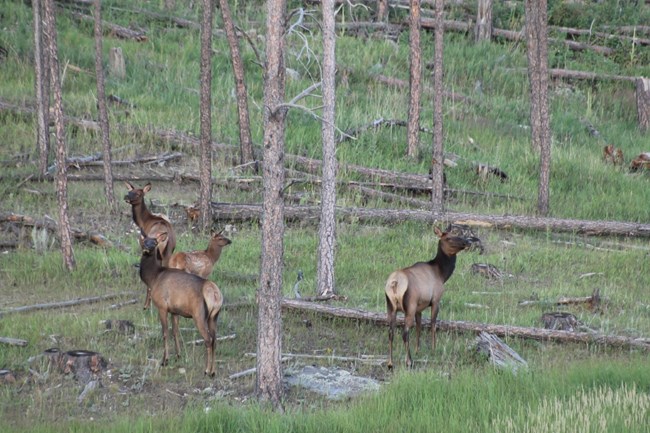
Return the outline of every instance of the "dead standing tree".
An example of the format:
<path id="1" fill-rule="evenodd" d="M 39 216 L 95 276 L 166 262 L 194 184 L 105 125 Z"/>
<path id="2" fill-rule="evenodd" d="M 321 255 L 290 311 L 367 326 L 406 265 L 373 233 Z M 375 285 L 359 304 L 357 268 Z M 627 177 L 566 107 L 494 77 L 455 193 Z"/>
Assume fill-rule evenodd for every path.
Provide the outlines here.
<path id="1" fill-rule="evenodd" d="M 323 31 L 323 56 L 322 79 L 323 101 L 322 140 L 323 157 L 321 197 L 321 215 L 319 227 L 319 234 L 317 292 L 319 296 L 328 296 L 336 294 L 335 281 L 335 265 L 336 223 L 335 216 L 336 194 L 336 180 L 337 164 L 335 152 L 336 148 L 335 125 L 335 74 L 336 68 L 335 45 L 336 38 L 335 29 L 335 0 L 322 0 Z"/>
<path id="2" fill-rule="evenodd" d="M 50 146 L 49 117 L 50 82 L 49 73 L 49 62 L 47 54 L 49 43 L 44 32 L 43 13 L 43 0 L 34 0 L 32 3 L 34 26 L 35 85 L 37 109 L 37 142 L 39 154 L 39 162 L 38 166 L 40 175 L 47 175 Z"/>
<path id="3" fill-rule="evenodd" d="M 51 86 L 54 98 L 53 105 L 53 118 L 55 126 L 56 146 L 56 180 L 57 198 L 59 210 L 59 237 L 65 266 L 71 272 L 76 266 L 73 252 L 68 213 L 66 163 L 66 150 L 61 82 L 59 72 L 58 52 L 54 0 L 45 0 L 44 14 L 45 18 L 45 30 L 47 34 L 48 46 L 48 55 L 50 67 Z"/>
<path id="4" fill-rule="evenodd" d="M 116 204 L 113 187 L 113 178 L 111 160 L 111 148 L 109 122 L 105 94 L 104 70 L 103 69 L 102 54 L 103 50 L 102 43 L 101 0 L 94 0 L 94 27 L 95 49 L 95 64 L 97 91 L 97 103 L 99 122 L 101 129 L 102 145 L 103 151 L 104 187 L 107 203 L 113 211 L 116 209 Z"/>
<path id="5" fill-rule="evenodd" d="M 443 169 L 444 165 L 443 144 L 443 94 L 444 90 L 443 81 L 443 74 L 444 22 L 443 18 L 444 6 L 444 0 L 435 0 L 435 19 L 436 25 L 434 33 L 434 61 L 433 84 L 434 93 L 433 122 L 433 127 L 434 131 L 433 136 L 432 167 L 431 175 L 433 183 L 432 188 L 432 212 L 435 214 L 443 211 L 444 191 L 444 179 Z"/>
<path id="6" fill-rule="evenodd" d="M 212 219 L 210 202 L 212 194 L 211 175 L 211 136 L 212 130 L 211 113 L 212 100 L 211 96 L 212 74 L 211 62 L 212 54 L 212 37 L 213 15 L 214 9 L 212 0 L 203 0 L 203 17 L 201 25 L 200 83 L 200 153 L 201 159 L 200 164 L 199 225 L 202 231 L 207 231 L 211 224 Z"/>
<path id="7" fill-rule="evenodd" d="M 410 95 L 408 119 L 407 132 L 407 156 L 414 158 L 417 154 L 419 145 L 421 84 L 422 69 L 420 35 L 421 31 L 420 16 L 420 0 L 410 0 L 409 40 L 410 52 Z"/>
<path id="8" fill-rule="evenodd" d="M 231 59 L 235 81 L 235 88 L 237 99 L 239 122 L 240 146 L 240 164 L 252 163 L 255 159 L 253 152 L 253 148 L 250 127 L 250 120 L 248 107 L 244 68 L 239 48 L 237 36 L 231 12 L 228 4 L 228 0 L 219 0 L 222 18 L 227 38 L 230 47 Z"/>
<path id="9" fill-rule="evenodd" d="M 259 286 L 257 293 L 258 315 L 257 357 L 256 368 L 256 394 L 260 400 L 269 402 L 275 409 L 280 409 L 283 393 L 281 356 L 282 338 L 281 298 L 283 261 L 284 211 L 283 191 L 284 187 L 284 147 L 287 107 L 283 105 L 285 97 L 285 84 L 284 39 L 286 16 L 286 0 L 268 0 L 267 5 L 266 57 L 264 76 L 264 95 L 263 118 L 264 123 L 263 152 L 263 182 L 264 186 L 263 201 L 261 263 Z"/>

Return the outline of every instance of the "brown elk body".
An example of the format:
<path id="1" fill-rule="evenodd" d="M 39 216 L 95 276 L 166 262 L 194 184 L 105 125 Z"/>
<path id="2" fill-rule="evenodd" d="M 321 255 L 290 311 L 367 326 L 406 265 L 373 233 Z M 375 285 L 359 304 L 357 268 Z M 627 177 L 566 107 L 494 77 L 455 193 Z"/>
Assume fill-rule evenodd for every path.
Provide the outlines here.
<path id="1" fill-rule="evenodd" d="M 416 351 L 419 351 L 422 313 L 427 307 L 431 307 L 432 351 L 436 347 L 436 328 L 435 324 L 441 299 L 445 289 L 444 284 L 450 277 L 454 271 L 456 262 L 456 254 L 470 246 L 475 238 L 469 238 L 451 235 L 447 232 L 442 232 L 437 226 L 434 230 L 439 239 L 437 253 L 433 260 L 426 262 L 419 262 L 409 267 L 398 270 L 390 274 L 385 286 L 385 290 L 387 305 L 387 316 L 389 324 L 389 351 L 388 368 L 392 370 L 393 364 L 392 354 L 393 350 L 393 340 L 396 323 L 397 312 L 404 312 L 405 322 L 402 335 L 406 353 L 406 365 L 412 368 L 412 361 L 409 344 L 409 330 L 416 324 Z"/>
<path id="2" fill-rule="evenodd" d="M 147 237 L 142 242 L 142 255 L 140 265 L 140 277 L 147 286 L 154 304 L 158 309 L 164 345 L 164 350 L 161 364 L 166 365 L 169 357 L 168 344 L 168 314 L 172 315 L 172 331 L 174 338 L 177 357 L 180 357 L 179 328 L 179 317 L 192 318 L 204 341 L 206 352 L 205 375 L 215 376 L 216 323 L 223 301 L 222 295 L 216 284 L 199 276 L 176 269 L 172 269 L 163 267 L 160 258 L 160 254 L 157 248 L 168 237 L 164 232 L 153 238 Z"/>
<path id="3" fill-rule="evenodd" d="M 187 252 L 180 252 L 174 253 L 169 261 L 168 267 L 182 270 L 206 278 L 212 273 L 214 265 L 220 257 L 223 247 L 231 244 L 231 240 L 223 236 L 222 231 L 212 234 L 207 250 Z"/>
<path id="4" fill-rule="evenodd" d="M 631 161 L 630 168 L 631 171 L 637 171 L 643 169 L 650 169 L 650 152 L 646 152 L 640 154 L 635 158 Z"/>
<path id="5" fill-rule="evenodd" d="M 624 156 L 622 150 L 618 148 L 615 148 L 611 143 L 603 148 L 603 158 L 606 163 L 611 163 L 615 165 L 622 165 L 624 162 Z"/>
<path id="6" fill-rule="evenodd" d="M 162 216 L 151 213 L 146 206 L 144 199 L 145 194 L 151 190 L 151 184 L 147 183 L 142 189 L 134 187 L 130 182 L 125 182 L 128 192 L 124 198 L 127 203 L 131 204 L 133 221 L 140 229 L 142 236 L 155 238 L 158 234 L 165 233 L 167 234 L 166 240 L 159 245 L 158 248 L 161 254 L 163 266 L 168 266 L 171 257 L 176 245 L 176 238 L 170 222 Z M 146 295 L 144 310 L 150 306 L 151 299 L 149 289 Z"/>

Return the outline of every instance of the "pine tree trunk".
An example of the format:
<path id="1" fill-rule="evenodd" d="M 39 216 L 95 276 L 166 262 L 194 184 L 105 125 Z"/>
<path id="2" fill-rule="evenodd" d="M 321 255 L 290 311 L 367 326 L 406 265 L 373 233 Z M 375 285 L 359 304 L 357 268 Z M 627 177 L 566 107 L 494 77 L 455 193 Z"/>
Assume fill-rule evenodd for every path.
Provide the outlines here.
<path id="1" fill-rule="evenodd" d="M 377 0 L 377 12 L 376 21 L 379 22 L 386 22 L 388 17 L 388 0 Z"/>
<path id="2" fill-rule="evenodd" d="M 650 79 L 640 77 L 636 79 L 636 96 L 638 120 L 639 127 L 642 132 L 646 132 L 650 131 Z"/>
<path id="3" fill-rule="evenodd" d="M 287 109 L 283 106 L 285 95 L 284 32 L 285 26 L 286 0 L 268 0 L 267 8 L 266 60 L 264 82 L 264 96 L 263 181 L 264 185 L 263 202 L 260 286 L 257 293 L 258 311 L 257 366 L 256 394 L 261 401 L 268 401 L 274 408 L 280 409 L 283 394 L 281 356 L 282 338 L 281 332 L 282 326 L 281 314 L 284 220 L 283 186 L 284 182 L 284 143 L 286 115 Z"/>
<path id="4" fill-rule="evenodd" d="M 543 216 L 547 215 L 549 211 L 550 154 L 551 148 L 549 111 L 548 104 L 548 49 L 547 0 L 538 1 L 526 0 L 526 25 L 528 56 L 528 66 L 530 86 L 531 126 L 531 141 L 533 152 L 540 152 L 540 177 L 538 193 L 538 213 Z"/>
<path id="5" fill-rule="evenodd" d="M 225 30 L 230 48 L 237 100 L 239 120 L 240 142 L 240 148 L 241 152 L 240 159 L 241 164 L 249 163 L 254 161 L 254 157 L 252 140 L 250 128 L 250 120 L 247 99 L 247 93 L 243 63 L 241 58 L 236 31 L 230 10 L 228 0 L 219 0 Z"/>
<path id="6" fill-rule="evenodd" d="M 53 103 L 53 118 L 55 126 L 56 148 L 56 181 L 57 199 L 59 210 L 59 233 L 62 252 L 65 266 L 71 272 L 75 267 L 75 261 L 72 244 L 68 214 L 66 163 L 66 148 L 62 101 L 61 81 L 59 75 L 59 68 L 54 0 L 45 0 L 45 18 L 48 43 L 48 54 L 50 65 L 51 86 L 54 98 Z"/>
<path id="7" fill-rule="evenodd" d="M 421 11 L 420 4 L 420 0 L 410 0 L 410 31 L 409 35 L 410 55 L 410 98 L 407 131 L 407 155 L 413 158 L 417 157 L 419 142 L 419 132 L 421 85 L 422 67 L 421 56 L 420 33 L 421 28 L 420 21 Z"/>
<path id="8" fill-rule="evenodd" d="M 335 74 L 336 67 L 335 52 L 336 35 L 335 30 L 335 0 L 322 0 L 323 28 L 323 57 L 322 80 L 323 102 L 322 142 L 323 152 L 321 202 L 321 211 L 319 233 L 317 292 L 321 296 L 332 295 L 336 293 L 335 284 L 335 263 L 336 227 L 335 213 L 336 197 L 336 180 L 337 164 L 335 150 Z"/>
<path id="9" fill-rule="evenodd" d="M 200 164 L 199 225 L 203 231 L 207 231 L 210 227 L 212 219 L 210 202 L 212 197 L 211 172 L 211 135 L 212 131 L 211 114 L 211 95 L 212 73 L 211 63 L 212 51 L 212 30 L 214 9 L 212 0 L 203 0 L 203 14 L 201 26 L 200 82 Z"/>
<path id="10" fill-rule="evenodd" d="M 443 94 L 444 90 L 443 83 L 443 73 L 444 23 L 443 16 L 444 0 L 435 0 L 435 17 L 436 25 L 434 33 L 434 47 L 435 51 L 434 58 L 433 87 L 434 96 L 433 141 L 432 164 L 432 212 L 435 214 L 443 211 L 443 196 L 444 192 L 443 177 L 444 160 L 443 151 Z"/>
<path id="11" fill-rule="evenodd" d="M 39 153 L 39 172 L 42 176 L 47 174 L 50 147 L 49 124 L 49 90 L 50 86 L 49 79 L 49 63 L 46 55 L 48 43 L 44 33 L 43 24 L 43 0 L 33 0 L 32 3 L 34 26 L 34 34 L 35 48 L 34 52 L 35 60 L 35 88 L 37 108 L 37 142 Z"/>
<path id="12" fill-rule="evenodd" d="M 97 88 L 97 105 L 99 117 L 99 122 L 101 130 L 103 154 L 104 186 L 106 200 L 110 208 L 116 210 L 116 204 L 113 187 L 113 178 L 111 160 L 111 148 L 109 122 L 105 94 L 105 87 L 103 63 L 103 56 L 101 14 L 101 0 L 94 0 L 94 26 L 95 48 L 95 65 Z"/>

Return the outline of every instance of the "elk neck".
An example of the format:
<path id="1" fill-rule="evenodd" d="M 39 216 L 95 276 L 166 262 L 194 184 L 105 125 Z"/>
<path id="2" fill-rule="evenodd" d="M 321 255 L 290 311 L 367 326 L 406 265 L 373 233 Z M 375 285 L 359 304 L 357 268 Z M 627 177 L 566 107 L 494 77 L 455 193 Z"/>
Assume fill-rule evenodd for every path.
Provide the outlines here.
<path id="1" fill-rule="evenodd" d="M 206 253 L 210 258 L 213 262 L 213 263 L 217 261 L 219 258 L 223 248 L 223 246 L 217 244 L 217 242 L 212 242 L 212 240 L 209 244 L 207 250 L 206 248 Z"/>
<path id="2" fill-rule="evenodd" d="M 153 283 L 156 279 L 159 274 L 163 269 L 161 263 L 157 257 L 157 249 L 152 253 L 143 253 L 141 258 L 139 271 L 141 280 L 148 286 L 151 287 Z"/>
<path id="3" fill-rule="evenodd" d="M 444 252 L 439 242 L 436 257 L 428 263 L 434 268 L 438 267 L 439 273 L 445 283 L 450 277 L 453 273 L 455 269 L 456 263 L 456 255 L 449 255 Z"/>
<path id="4" fill-rule="evenodd" d="M 141 201 L 135 204 L 132 204 L 132 216 L 134 221 L 138 227 L 143 227 L 144 221 L 150 219 L 153 215 L 147 208 L 144 202 L 144 198 Z"/>

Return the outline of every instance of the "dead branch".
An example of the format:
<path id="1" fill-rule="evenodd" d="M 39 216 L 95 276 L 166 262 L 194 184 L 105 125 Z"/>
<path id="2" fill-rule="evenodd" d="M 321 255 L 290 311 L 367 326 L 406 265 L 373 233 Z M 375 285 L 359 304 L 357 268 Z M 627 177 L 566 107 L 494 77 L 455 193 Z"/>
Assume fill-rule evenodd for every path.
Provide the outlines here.
<path id="1" fill-rule="evenodd" d="M 487 332 L 502 337 L 517 337 L 545 341 L 583 343 L 597 344 L 618 347 L 636 348 L 644 350 L 650 350 L 650 339 L 592 333 L 551 330 L 540 328 L 531 328 L 507 325 L 500 325 L 460 321 L 451 321 L 437 320 L 436 325 L 438 330 L 450 332 L 468 332 L 472 333 Z M 385 313 L 372 312 L 356 309 L 335 307 L 319 304 L 309 303 L 283 298 L 282 307 L 289 310 L 307 311 L 330 316 L 366 321 L 377 324 L 387 325 L 387 318 Z M 422 319 L 423 327 L 431 327 L 430 319 Z M 403 323 L 404 317 L 398 317 L 398 324 Z"/>
<path id="2" fill-rule="evenodd" d="M 555 301 L 551 302 L 543 300 L 528 300 L 522 301 L 517 304 L 520 306 L 527 306 L 543 304 L 562 305 L 568 305 L 585 304 L 591 309 L 597 309 L 600 305 L 603 300 L 600 295 L 600 291 L 599 288 L 596 288 L 591 296 L 581 297 L 561 297 Z"/>
<path id="3" fill-rule="evenodd" d="M 229 375 L 228 379 L 232 380 L 251 375 L 255 374 L 257 370 L 256 368 L 251 368 L 240 372 Z M 281 362 L 285 362 L 289 360 L 289 358 L 287 358 L 283 357 L 282 359 L 281 357 Z"/>
<path id="4" fill-rule="evenodd" d="M 333 361 L 348 362 L 356 362 L 377 365 L 381 365 L 386 363 L 388 359 L 384 356 L 364 355 L 358 357 L 346 356 L 324 355 L 305 354 L 283 353 L 281 357 L 289 359 L 309 359 Z M 246 353 L 245 356 L 254 358 L 258 356 L 256 353 Z"/>
<path id="5" fill-rule="evenodd" d="M 159 155 L 153 155 L 145 156 L 128 160 L 115 160 L 110 162 L 112 166 L 143 164 L 159 164 L 164 162 L 180 160 L 183 156 L 183 154 L 179 152 L 166 152 Z M 69 165 L 78 168 L 85 167 L 104 166 L 104 161 L 101 160 L 89 159 L 93 157 L 91 156 L 68 161 Z"/>
<path id="6" fill-rule="evenodd" d="M 133 30 L 111 23 L 102 20 L 102 27 L 108 30 L 108 35 L 115 36 L 121 39 L 134 40 L 140 42 L 146 42 L 148 39 L 144 31 L 139 31 Z M 77 12 L 71 11 L 71 16 L 79 21 L 94 22 L 94 17 Z"/>
<path id="7" fill-rule="evenodd" d="M 230 334 L 230 335 L 219 337 L 218 337 L 214 340 L 218 342 L 221 341 L 232 340 L 236 338 L 236 334 Z M 196 340 L 190 341 L 185 344 L 189 345 L 201 345 L 205 344 L 205 340 L 201 339 Z"/>
<path id="8" fill-rule="evenodd" d="M 498 337 L 495 335 L 481 331 L 476 339 L 477 349 L 480 353 L 487 355 L 491 363 L 500 368 L 507 368 L 515 371 L 522 367 L 527 368 L 528 364 L 521 356 Z"/>
<path id="9" fill-rule="evenodd" d="M 9 345 L 18 346 L 22 347 L 27 346 L 28 342 L 25 340 L 6 337 L 0 337 L 0 343 Z"/>
<path id="10" fill-rule="evenodd" d="M 13 308 L 0 312 L 0 318 L 8 314 L 17 313 L 21 313 L 52 309 L 64 308 L 101 302 L 127 296 L 133 296 L 135 292 L 124 292 L 122 293 L 112 294 L 101 296 L 84 298 L 80 298 L 72 300 L 50 303 L 37 304 Z"/>

